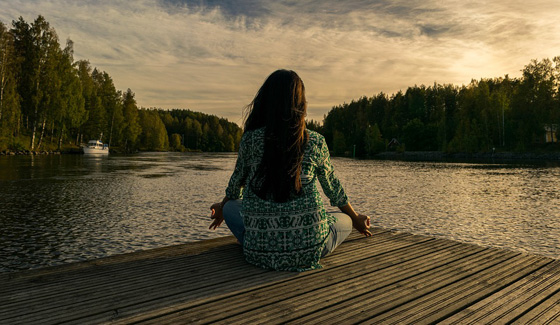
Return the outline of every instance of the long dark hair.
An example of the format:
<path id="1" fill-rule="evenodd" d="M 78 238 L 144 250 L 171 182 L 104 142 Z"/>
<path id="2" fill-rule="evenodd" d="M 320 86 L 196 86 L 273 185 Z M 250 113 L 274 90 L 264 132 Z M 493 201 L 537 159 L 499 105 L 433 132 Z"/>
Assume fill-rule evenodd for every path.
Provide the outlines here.
<path id="1" fill-rule="evenodd" d="M 256 195 L 263 199 L 278 202 L 285 202 L 291 197 L 300 193 L 302 187 L 301 178 L 301 168 L 305 144 L 309 141 L 305 121 L 307 103 L 305 97 L 305 89 L 302 79 L 292 70 L 277 70 L 270 75 L 258 91 L 254 99 L 247 107 L 247 116 L 244 126 L 245 132 L 265 127 L 264 153 L 260 164 L 252 180 L 250 180 L 252 188 Z"/>

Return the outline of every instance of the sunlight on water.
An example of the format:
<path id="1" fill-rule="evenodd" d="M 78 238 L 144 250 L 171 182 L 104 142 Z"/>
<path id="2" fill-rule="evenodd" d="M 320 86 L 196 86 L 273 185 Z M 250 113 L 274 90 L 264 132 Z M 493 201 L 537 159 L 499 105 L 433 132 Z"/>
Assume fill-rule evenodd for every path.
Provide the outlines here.
<path id="1" fill-rule="evenodd" d="M 335 162 L 339 170 L 339 175 L 356 206 L 373 217 L 373 224 L 377 226 L 452 239 L 487 246 L 510 248 L 520 251 L 540 254 L 560 259 L 560 167 L 541 167 L 498 164 L 469 164 L 434 162 L 357 161 L 340 159 Z"/>
<path id="2" fill-rule="evenodd" d="M 92 158 L 80 155 L 0 157 L 0 272 L 60 264 L 228 235 L 226 227 L 213 231 L 208 230 L 210 205 L 222 197 L 235 163 L 236 154 L 166 153 L 144 153 L 139 155 Z M 356 210 L 372 215 L 374 226 L 452 239 L 487 246 L 500 247 L 560 258 L 560 168 L 553 166 L 382 161 L 333 158 L 336 170 Z"/>

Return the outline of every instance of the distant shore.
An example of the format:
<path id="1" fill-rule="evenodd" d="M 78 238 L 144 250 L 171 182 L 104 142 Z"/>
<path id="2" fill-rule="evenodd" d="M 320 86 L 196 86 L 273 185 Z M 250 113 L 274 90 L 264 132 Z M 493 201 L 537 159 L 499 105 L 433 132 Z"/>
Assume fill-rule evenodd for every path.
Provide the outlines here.
<path id="1" fill-rule="evenodd" d="M 383 152 L 371 157 L 375 159 L 400 160 L 472 160 L 522 160 L 531 160 L 554 161 L 560 161 L 560 152 L 549 152 L 545 153 L 533 152 L 512 152 L 478 153 L 446 153 L 438 151 L 406 151 L 401 153 L 397 152 Z"/>
<path id="2" fill-rule="evenodd" d="M 25 155 L 59 155 L 66 152 L 56 151 L 35 151 L 23 150 L 21 151 L 0 151 L 0 156 L 6 156 Z"/>
<path id="3" fill-rule="evenodd" d="M 402 160 L 425 160 L 429 161 L 452 160 L 483 160 L 516 161 L 529 160 L 552 161 L 560 161 L 560 152 L 536 153 L 538 152 L 526 152 L 522 153 L 518 152 L 475 153 L 448 153 L 437 151 L 416 151 L 394 152 L 389 151 L 380 153 L 368 158 L 369 159 Z M 33 155 L 49 155 L 72 154 L 84 154 L 80 148 L 69 148 L 61 150 L 50 150 L 32 151 L 28 150 L 12 151 L 6 150 L 0 151 L 0 156 Z M 110 153 L 119 153 L 112 151 Z"/>
<path id="4" fill-rule="evenodd" d="M 53 150 L 37 150 L 39 151 L 23 150 L 14 151 L 6 150 L 0 151 L 0 156 L 4 156 L 27 155 L 49 155 L 72 154 L 83 154 L 82 150 L 78 148 L 71 148 L 73 149 Z"/>

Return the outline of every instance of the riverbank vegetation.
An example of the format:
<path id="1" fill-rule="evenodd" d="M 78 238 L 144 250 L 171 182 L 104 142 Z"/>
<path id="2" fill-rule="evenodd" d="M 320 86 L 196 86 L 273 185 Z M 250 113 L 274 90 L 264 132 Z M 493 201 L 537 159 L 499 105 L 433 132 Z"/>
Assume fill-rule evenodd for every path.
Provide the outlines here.
<path id="1" fill-rule="evenodd" d="M 73 61 L 73 41 L 67 40 L 63 48 L 60 44 L 56 32 L 42 16 L 38 16 L 31 24 L 20 18 L 12 22 L 11 29 L 0 21 L 0 151 L 78 151 L 79 145 L 92 139 L 100 139 L 110 145 L 113 151 L 134 152 L 139 150 L 212 151 L 235 151 L 238 147 L 242 132 L 238 125 L 216 116 L 180 109 L 139 108 L 131 88 L 124 91 L 117 90 L 109 74 L 94 67 L 86 60 Z M 552 59 L 533 60 L 523 68 L 521 78 L 502 77 L 489 79 L 472 80 L 468 85 L 458 86 L 449 84 L 417 85 L 391 95 L 379 93 L 333 107 L 321 123 L 309 120 L 308 127 L 323 134 L 335 155 L 372 156 L 384 151 L 435 151 L 447 153 L 524 152 L 537 151 L 560 152 L 557 136 L 560 123 L 560 56 Z"/>
<path id="2" fill-rule="evenodd" d="M 113 151 L 132 152 L 139 150 L 167 150 L 234 151 L 238 147 L 242 131 L 236 124 L 212 115 L 177 109 L 170 111 L 154 108 L 138 108 L 132 89 L 124 91 L 117 90 L 109 74 L 94 67 L 86 60 L 73 61 L 73 43 L 70 39 L 61 47 L 56 31 L 42 16 L 38 16 L 31 24 L 20 18 L 12 23 L 11 29 L 0 21 L 0 151 L 22 152 L 55 151 L 77 151 L 80 144 L 92 139 L 99 139 L 109 144 Z"/>
<path id="3" fill-rule="evenodd" d="M 409 151 L 439 151 L 447 153 L 473 153 L 507 151 L 516 152 L 539 151 L 560 151 L 557 138 L 560 122 L 560 56 L 552 59 L 533 60 L 523 68 L 521 78 L 504 77 L 489 79 L 472 80 L 470 84 L 461 86 L 435 84 L 431 86 L 414 86 L 391 95 L 380 93 L 333 107 L 328 113 L 321 124 L 314 122 L 308 123 L 309 128 L 320 131 L 325 136 L 330 148 L 338 155 L 372 156 L 384 150 Z"/>

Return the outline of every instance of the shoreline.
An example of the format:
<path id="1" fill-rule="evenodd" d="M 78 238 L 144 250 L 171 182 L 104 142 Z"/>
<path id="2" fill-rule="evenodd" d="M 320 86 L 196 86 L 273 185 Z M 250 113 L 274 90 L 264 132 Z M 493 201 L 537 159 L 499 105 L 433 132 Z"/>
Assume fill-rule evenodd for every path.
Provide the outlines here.
<path id="1" fill-rule="evenodd" d="M 397 152 L 387 151 L 368 157 L 357 157 L 357 159 L 390 160 L 419 160 L 434 161 L 457 160 L 473 160 L 490 161 L 494 160 L 505 161 L 521 161 L 526 160 L 531 161 L 560 161 L 560 152 L 538 153 L 540 152 L 508 152 L 486 153 L 447 153 L 439 151 L 406 151 L 401 153 Z M 78 148 L 71 148 L 63 150 L 44 150 L 36 151 L 24 150 L 16 151 L 4 150 L 0 151 L 0 156 L 43 155 L 52 155 L 83 154 L 82 150 Z M 340 156 L 330 155 L 333 157 L 350 157 L 344 156 Z M 149 151 L 139 151 L 142 152 L 151 152 Z M 175 151 L 166 151 L 170 153 Z"/>
<path id="2" fill-rule="evenodd" d="M 524 153 L 510 152 L 484 153 L 476 153 L 472 154 L 468 153 L 446 153 L 438 151 L 411 151 L 402 153 L 392 152 L 386 152 L 380 153 L 371 157 L 372 159 L 397 160 L 425 160 L 430 161 L 463 160 L 486 161 L 556 161 L 560 161 L 560 152 L 543 153 L 535 152 L 522 152 Z"/>
<path id="3" fill-rule="evenodd" d="M 29 150 L 22 150 L 14 151 L 6 150 L 0 151 L 0 156 L 10 156 L 33 155 L 50 155 L 73 154 L 83 154 L 82 150 L 80 149 L 68 149 L 64 150 L 37 150 L 33 151 Z"/>

